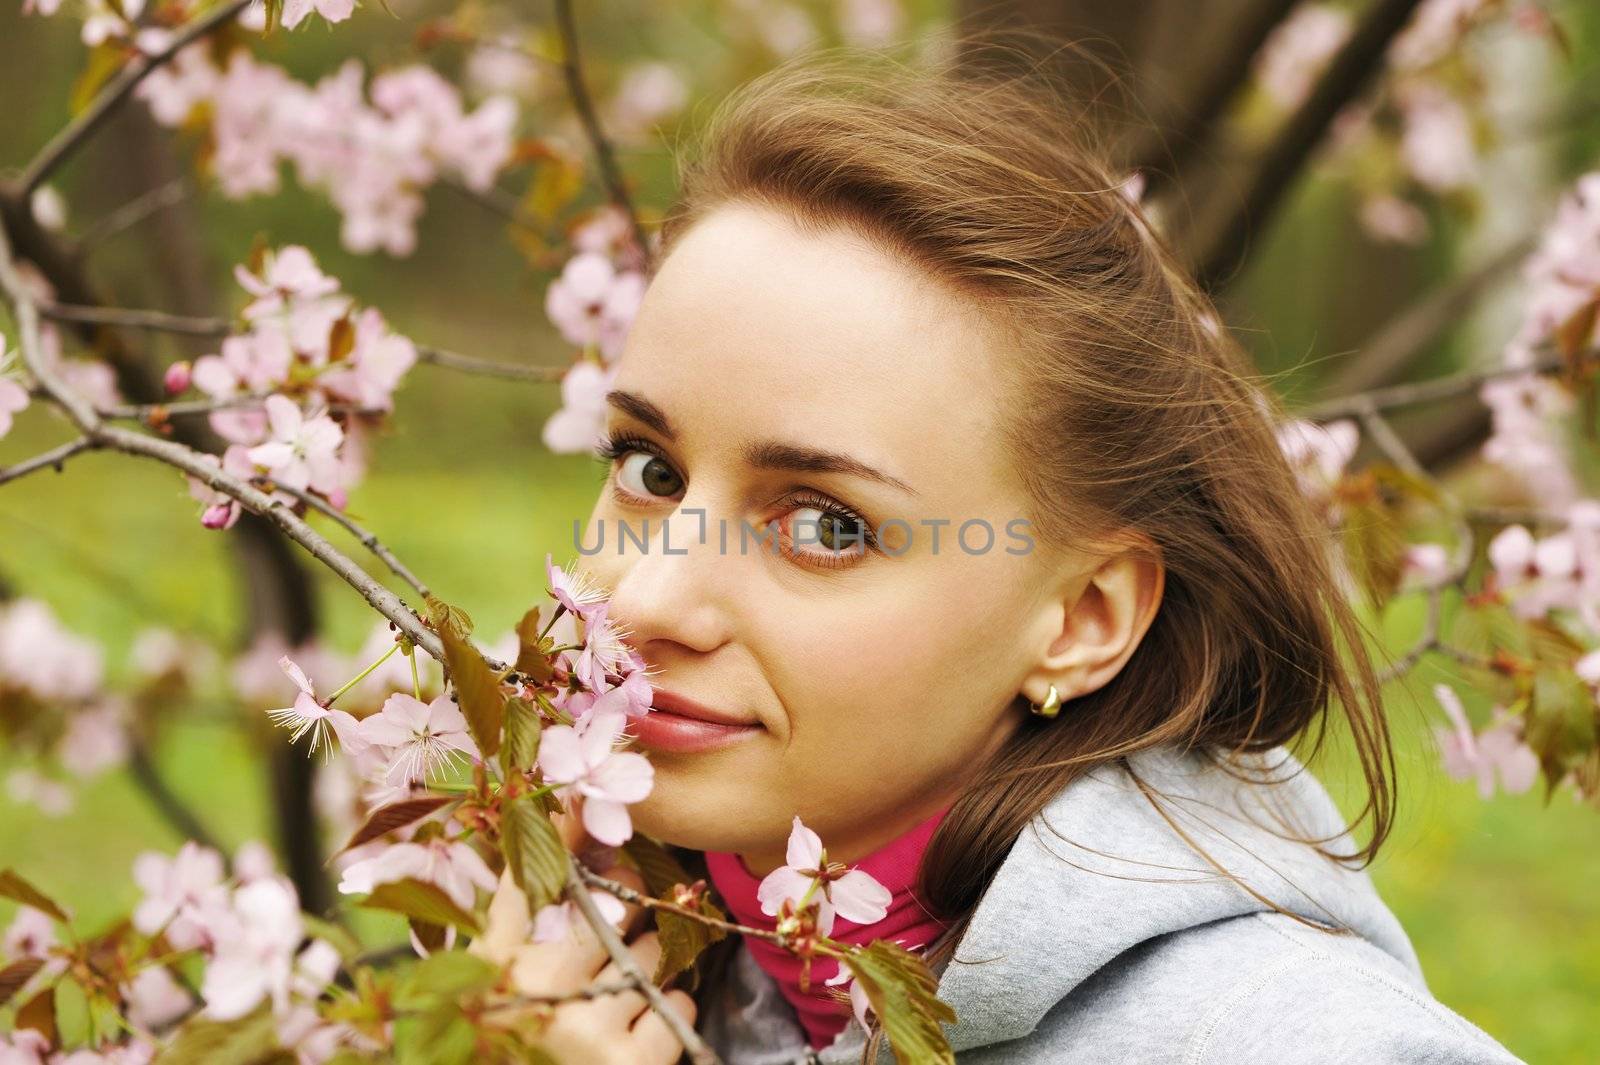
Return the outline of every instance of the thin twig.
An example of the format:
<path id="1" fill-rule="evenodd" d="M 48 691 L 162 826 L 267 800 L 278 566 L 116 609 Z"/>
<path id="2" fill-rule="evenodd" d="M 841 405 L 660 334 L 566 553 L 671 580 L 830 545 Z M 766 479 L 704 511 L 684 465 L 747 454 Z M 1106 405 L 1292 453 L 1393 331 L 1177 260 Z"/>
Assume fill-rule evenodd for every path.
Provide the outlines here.
<path id="1" fill-rule="evenodd" d="M 234 332 L 231 323 L 221 317 L 197 317 L 171 314 L 158 310 L 107 308 L 50 302 L 39 304 L 39 313 L 46 318 L 59 321 L 105 325 L 203 337 L 222 337 Z"/>
<path id="2" fill-rule="evenodd" d="M 566 893 L 579 909 L 619 971 L 638 988 L 654 1011 L 658 1013 L 696 1065 L 720 1065 L 720 1059 L 686 1020 L 667 1001 L 662 992 L 641 968 L 631 950 L 623 943 L 616 930 L 599 911 L 586 885 L 581 864 L 575 856 L 569 856 L 566 884 Z"/>
<path id="3" fill-rule="evenodd" d="M 179 177 L 145 192 L 91 224 L 77 239 L 74 250 L 81 254 L 135 226 L 152 216 L 182 201 L 192 192 L 192 184 L 185 178 Z"/>
<path id="4" fill-rule="evenodd" d="M 711 917 L 669 901 L 655 898 L 640 892 L 625 884 L 602 876 L 580 865 L 580 874 L 587 884 L 611 894 L 625 902 L 630 902 L 647 908 L 667 911 L 725 931 L 765 939 L 781 946 L 788 946 L 788 939 L 774 930 L 761 929 Z"/>
<path id="5" fill-rule="evenodd" d="M 31 293 L 18 274 L 11 253 L 10 237 L 0 226 L 0 284 L 13 305 L 23 359 L 32 375 L 84 434 L 99 447 L 147 457 L 173 466 L 267 518 L 352 586 L 377 611 L 391 621 L 429 655 L 442 662 L 445 658 L 441 641 L 401 599 L 360 568 L 284 504 L 224 470 L 216 459 L 181 444 L 105 424 L 93 406 L 59 381 L 40 356 L 38 312 Z"/>
<path id="6" fill-rule="evenodd" d="M 48 143 L 25 169 L 19 182 L 20 197 L 25 201 L 54 171 L 115 109 L 145 77 L 172 59 L 174 55 L 189 44 L 235 18 L 252 0 L 228 0 L 223 5 L 179 30 L 165 47 L 145 58 L 131 60 L 100 92 L 87 108 L 65 127 Z"/>
<path id="7" fill-rule="evenodd" d="M 75 304 L 50 303 L 39 305 L 40 315 L 56 320 L 115 326 L 194 336 L 213 337 L 227 336 L 235 330 L 231 322 L 219 317 L 177 315 L 155 310 L 95 307 Z M 419 361 L 471 374 L 542 383 L 559 382 L 567 370 L 566 366 L 530 366 L 484 359 L 430 346 L 416 345 Z"/>
<path id="8" fill-rule="evenodd" d="M 293 496 L 339 524 L 425 599 L 430 595 L 429 589 L 375 536 L 325 500 L 310 492 L 273 483 L 272 487 Z"/>
<path id="9" fill-rule="evenodd" d="M 464 355 L 438 348 L 418 346 L 417 350 L 419 361 L 471 374 L 542 383 L 559 382 L 569 368 L 563 366 L 531 366 L 501 362 Z"/>
<path id="10" fill-rule="evenodd" d="M 0 485 L 4 484 L 41 469 L 52 468 L 57 472 L 61 472 L 66 460 L 86 450 L 92 449 L 94 445 L 90 439 L 80 437 L 34 457 L 9 467 L 0 468 Z"/>
<path id="11" fill-rule="evenodd" d="M 1386 683 L 1403 675 L 1416 666 L 1426 654 L 1439 648 L 1442 636 L 1441 628 L 1444 591 L 1449 588 L 1460 586 L 1466 578 L 1474 553 L 1475 533 L 1460 504 L 1443 484 L 1432 476 L 1375 407 L 1370 404 L 1358 414 L 1371 439 L 1395 466 L 1415 478 L 1428 482 L 1437 494 L 1442 506 L 1455 516 L 1457 542 L 1454 555 L 1446 572 L 1426 586 L 1428 608 L 1422 632 L 1407 651 L 1379 675 L 1379 683 Z"/>
<path id="12" fill-rule="evenodd" d="M 1555 352 L 1546 352 L 1525 366 L 1497 366 L 1373 390 L 1315 404 L 1301 412 L 1301 417 L 1320 422 L 1346 417 L 1361 417 L 1366 410 L 1382 410 L 1437 401 L 1475 391 L 1485 382 L 1503 378 L 1555 372 L 1572 368 L 1575 362 L 1580 369 L 1589 368 L 1600 356 L 1600 351 L 1590 351 L 1573 360 Z"/>
<path id="13" fill-rule="evenodd" d="M 128 769 L 133 780 L 147 796 L 163 818 L 183 839 L 195 841 L 212 850 L 222 851 L 213 836 L 190 807 L 174 793 L 160 773 L 150 754 L 141 741 L 132 738 L 129 746 Z"/>
<path id="14" fill-rule="evenodd" d="M 556 19 L 562 43 L 562 67 L 571 99 L 595 156 L 605 186 L 612 202 L 625 212 L 648 275 L 651 251 L 644 229 L 626 186 L 611 145 L 601 126 L 583 74 L 575 17 L 571 0 L 555 0 Z"/>

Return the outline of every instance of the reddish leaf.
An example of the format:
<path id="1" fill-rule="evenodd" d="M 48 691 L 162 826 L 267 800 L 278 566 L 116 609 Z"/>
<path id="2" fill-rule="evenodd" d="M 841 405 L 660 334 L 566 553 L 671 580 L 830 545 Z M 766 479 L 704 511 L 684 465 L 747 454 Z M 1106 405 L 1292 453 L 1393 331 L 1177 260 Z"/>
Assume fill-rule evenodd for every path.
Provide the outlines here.
<path id="1" fill-rule="evenodd" d="M 66 922 L 68 918 L 65 912 L 52 900 L 14 871 L 7 869 L 0 872 L 0 897 L 9 898 L 41 911 L 59 921 Z"/>
<path id="2" fill-rule="evenodd" d="M 381 807 L 373 811 L 364 825 L 356 831 L 343 849 L 348 850 L 376 839 L 391 831 L 407 826 L 457 800 L 451 796 L 426 795 L 421 797 L 401 801 Z"/>
<path id="3" fill-rule="evenodd" d="M 0 1006 L 2 1006 L 24 986 L 45 964 L 44 959 L 36 957 L 25 957 L 0 969 Z"/>
<path id="4" fill-rule="evenodd" d="M 53 1047 L 58 1041 L 55 1004 L 55 987 L 46 987 L 18 1009 L 15 1020 L 16 1029 L 32 1029 L 39 1032 Z"/>

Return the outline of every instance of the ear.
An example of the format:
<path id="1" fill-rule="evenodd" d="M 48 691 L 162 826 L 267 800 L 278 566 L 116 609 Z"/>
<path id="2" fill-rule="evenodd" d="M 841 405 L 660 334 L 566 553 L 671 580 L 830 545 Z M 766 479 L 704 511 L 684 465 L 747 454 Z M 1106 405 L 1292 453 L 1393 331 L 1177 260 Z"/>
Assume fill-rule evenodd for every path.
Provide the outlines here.
<path id="1" fill-rule="evenodd" d="M 1143 534 L 1125 533 L 1105 552 L 1088 558 L 1087 567 L 1069 575 L 1051 604 L 1043 635 L 1046 642 L 1022 686 L 1022 694 L 1036 705 L 1046 700 L 1049 685 L 1054 684 L 1062 702 L 1093 692 L 1110 681 L 1130 658 L 1155 618 L 1164 588 L 1165 569 L 1158 546 Z"/>

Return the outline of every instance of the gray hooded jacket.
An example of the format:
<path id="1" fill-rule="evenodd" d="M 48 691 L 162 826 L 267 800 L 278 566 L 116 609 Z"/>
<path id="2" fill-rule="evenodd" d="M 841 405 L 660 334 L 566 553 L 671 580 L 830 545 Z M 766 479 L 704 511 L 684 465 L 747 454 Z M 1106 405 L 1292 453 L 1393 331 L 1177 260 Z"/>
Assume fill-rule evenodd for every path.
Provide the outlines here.
<path id="1" fill-rule="evenodd" d="M 953 957 L 940 971 L 939 995 L 959 1016 L 947 1033 L 962 1065 L 1129 1062 L 1180 1065 L 1343 1063 L 1503 1064 L 1519 1060 L 1485 1033 L 1431 997 L 1409 939 L 1362 871 L 1351 871 L 1287 836 L 1333 839 L 1327 849 L 1347 853 L 1355 848 L 1322 784 L 1280 747 L 1263 758 L 1277 783 L 1243 782 L 1197 755 L 1165 747 L 1129 758 L 1138 777 L 1165 798 L 1158 806 L 1123 768 L 1103 765 L 1064 788 L 1024 830 L 988 887 Z M 844 1065 L 862 1060 L 865 1032 L 854 1019 L 829 1048 L 811 1053 L 794 1013 L 773 982 L 740 947 L 719 1001 L 705 1009 L 698 1027 L 729 1065 Z M 1209 865 L 1182 837 L 1189 836 L 1230 876 Z M 1265 899 L 1305 919 L 1277 914 Z"/>

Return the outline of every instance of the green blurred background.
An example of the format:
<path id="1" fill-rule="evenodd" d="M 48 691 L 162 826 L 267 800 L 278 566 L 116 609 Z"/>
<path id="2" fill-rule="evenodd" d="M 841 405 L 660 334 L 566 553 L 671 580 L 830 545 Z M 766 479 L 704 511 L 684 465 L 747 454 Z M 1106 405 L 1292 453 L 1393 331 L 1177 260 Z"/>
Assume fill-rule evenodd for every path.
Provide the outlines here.
<path id="1" fill-rule="evenodd" d="M 1426 691 L 1444 673 L 1430 663 L 1387 692 L 1401 763 L 1401 821 L 1372 875 L 1412 936 L 1435 994 L 1530 1062 L 1592 1062 L 1600 1000 L 1600 814 L 1559 793 L 1547 806 L 1540 793 L 1480 800 L 1472 785 L 1444 779 L 1429 730 L 1439 717 Z M 484 635 L 503 633 L 541 594 L 544 553 L 572 556 L 573 522 L 586 516 L 604 470 L 593 458 L 549 455 L 538 435 L 557 398 L 553 386 L 512 384 L 417 366 L 397 397 L 398 416 L 376 445 L 372 472 L 349 507 L 444 598 L 471 611 Z M 559 364 L 571 357 L 541 313 L 548 275 L 532 270 L 507 239 L 501 219 L 446 189 L 433 190 L 412 258 L 354 257 L 339 248 L 334 210 L 287 179 L 282 195 L 231 204 L 209 194 L 179 211 L 191 269 L 178 269 L 149 224 L 98 249 L 91 273 L 122 306 L 233 310 L 240 301 L 227 272 L 260 233 L 274 244 L 305 243 L 358 300 L 380 306 L 396 329 L 426 343 L 503 360 Z M 242 596 L 225 535 L 202 530 L 182 479 L 163 467 L 96 453 L 0 490 L 0 574 L 16 594 L 45 599 L 68 628 L 103 642 L 115 673 L 136 631 L 157 623 L 237 649 Z M 1435 280 L 1452 274 L 1542 218 L 1565 179 L 1600 156 L 1597 122 L 1551 133 L 1534 131 L 1505 150 L 1501 180 L 1522 193 L 1468 215 L 1435 210 L 1436 236 L 1421 250 L 1375 246 L 1351 224 L 1352 194 L 1344 181 L 1315 175 L 1299 184 L 1287 213 L 1270 232 L 1228 304 L 1231 323 L 1288 392 L 1306 397 L 1375 327 Z M 112 773 L 80 792 L 75 811 L 57 819 L 15 804 L 0 813 L 0 865 L 18 867 L 93 925 L 136 901 L 128 867 L 139 851 L 178 843 L 126 776 Z M 583 11 L 592 76 L 603 86 L 632 58 L 663 57 L 686 73 L 699 107 L 757 68 L 708 7 L 602 3 Z M 220 714 L 168 730 L 157 754 L 166 776 L 229 844 L 271 836 L 263 752 Z M 20 17 L 13 2 L 0 7 L 0 165 L 19 165 L 60 124 L 82 53 L 73 23 Z M 411 35 L 430 8 L 396 3 L 393 19 L 374 5 L 336 29 L 318 23 L 267 44 L 264 54 L 306 77 L 329 71 L 351 53 L 375 65 L 412 58 Z M 58 181 L 80 223 L 122 203 L 166 173 L 148 146 L 166 143 L 131 120 L 115 123 Z M 1514 322 L 1488 301 L 1430 350 L 1419 377 L 1492 356 Z M 1572 42 L 1556 88 L 1600 84 L 1600 9 L 1591 3 L 1555 5 Z M 367 633 L 373 614 L 341 581 L 314 567 L 327 642 L 350 653 Z M 628 147 L 621 159 L 652 206 L 671 198 L 672 151 L 660 144 Z M 0 445 L 2 465 L 66 438 L 62 423 L 34 409 Z M 1389 649 L 1403 648 L 1420 623 L 1420 604 L 1402 601 L 1375 623 Z M 1338 796 L 1352 799 L 1350 764 L 1335 754 L 1317 769 Z M 164 359 L 200 354 L 206 347 L 155 340 Z M 917 26 L 947 17 L 944 3 L 914 5 Z M 0 752 L 0 779 L 17 762 Z"/>

